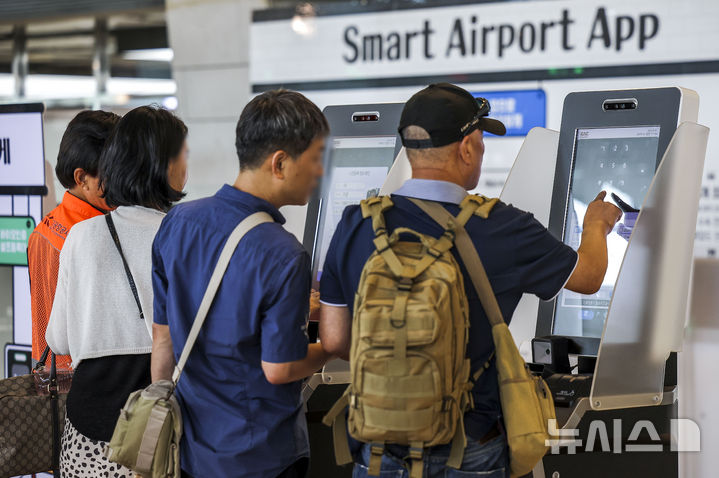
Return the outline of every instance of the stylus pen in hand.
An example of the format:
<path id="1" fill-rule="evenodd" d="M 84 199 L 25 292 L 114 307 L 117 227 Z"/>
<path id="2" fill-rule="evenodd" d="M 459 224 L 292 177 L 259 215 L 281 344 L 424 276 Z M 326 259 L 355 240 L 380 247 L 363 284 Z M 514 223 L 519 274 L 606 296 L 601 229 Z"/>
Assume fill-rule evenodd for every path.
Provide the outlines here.
<path id="1" fill-rule="evenodd" d="M 614 201 L 621 210 L 625 213 L 638 213 L 639 209 L 634 208 L 627 203 L 623 200 L 616 194 L 611 192 L 611 196 Z"/>
<path id="2" fill-rule="evenodd" d="M 618 224 L 616 231 L 621 237 L 628 241 L 633 230 L 639 210 L 631 206 L 614 193 L 611 194 L 614 201 L 623 212 L 623 222 Z"/>

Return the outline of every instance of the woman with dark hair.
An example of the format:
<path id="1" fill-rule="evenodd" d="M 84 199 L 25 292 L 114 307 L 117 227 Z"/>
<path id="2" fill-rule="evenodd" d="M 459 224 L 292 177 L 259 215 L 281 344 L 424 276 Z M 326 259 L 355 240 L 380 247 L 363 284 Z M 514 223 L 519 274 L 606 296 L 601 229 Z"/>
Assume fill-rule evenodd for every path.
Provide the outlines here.
<path id="1" fill-rule="evenodd" d="M 166 212 L 172 204 L 182 198 L 187 170 L 186 125 L 170 112 L 159 108 L 143 106 L 130 111 L 119 122 L 107 143 L 100 159 L 100 179 L 106 203 L 118 209 L 103 217 L 95 217 L 76 225 L 68 236 L 61 253 L 57 289 L 46 337 L 53 352 L 70 355 L 75 369 L 72 386 L 67 399 L 67 413 L 61 451 L 61 472 L 64 478 L 133 477 L 130 470 L 110 462 L 104 457 L 103 450 L 111 436 L 120 411 L 130 393 L 150 385 L 150 354 L 152 346 L 153 294 L 151 278 L 151 250 L 154 237 Z"/>

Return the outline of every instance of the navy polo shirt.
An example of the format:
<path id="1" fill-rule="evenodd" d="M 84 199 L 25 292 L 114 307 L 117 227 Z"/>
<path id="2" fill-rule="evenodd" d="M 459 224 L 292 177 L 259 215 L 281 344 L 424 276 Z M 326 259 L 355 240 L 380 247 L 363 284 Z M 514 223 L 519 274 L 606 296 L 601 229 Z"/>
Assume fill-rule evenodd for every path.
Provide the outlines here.
<path id="1" fill-rule="evenodd" d="M 532 293 L 545 300 L 554 298 L 565 285 L 577 263 L 577 253 L 554 237 L 532 215 L 499 201 L 486 220 L 474 215 L 465 227 L 475 246 L 486 270 L 504 318 L 509 321 L 523 293 Z M 374 237 L 370 218 L 364 220 L 359 206 L 349 206 L 345 210 L 331 241 L 321 277 L 320 289 L 322 302 L 329 305 L 347 305 L 352 312 L 354 298 L 364 265 L 375 249 L 372 241 Z M 392 197 L 395 206 L 384 213 L 389 232 L 398 227 L 408 227 L 427 235 L 439 237 L 444 230 L 408 199 L 410 197 L 440 202 L 454 216 L 460 211 L 458 205 L 468 193 L 456 184 L 440 181 L 409 179 Z M 495 360 L 491 360 L 489 369 L 483 373 L 473 391 L 475 408 L 465 415 L 465 428 L 470 437 L 478 439 L 484 436 L 501 415 Z M 473 373 L 486 362 L 494 349 L 490 325 L 468 274 L 455 247 L 452 251 L 462 270 L 469 305 L 470 325 L 467 354 L 471 361 Z"/>
<path id="2" fill-rule="evenodd" d="M 285 363 L 305 358 L 309 349 L 306 331 L 311 283 L 310 258 L 296 238 L 283 228 L 284 218 L 274 205 L 225 184 L 215 196 L 178 205 L 167 214 L 155 238 L 153 250 L 154 323 L 169 325 L 176 361 L 180 355 L 221 250 L 233 229 L 250 214 L 260 211 L 268 212 L 276 222 L 258 225 L 243 238 L 233 256 L 212 306 L 178 384 L 177 395 L 182 411 L 184 431 L 181 447 L 182 469 L 194 476 L 274 477 L 298 459 L 309 455 L 306 421 L 302 410 L 300 382 L 281 385 L 270 385 L 263 372 L 260 362 Z"/>

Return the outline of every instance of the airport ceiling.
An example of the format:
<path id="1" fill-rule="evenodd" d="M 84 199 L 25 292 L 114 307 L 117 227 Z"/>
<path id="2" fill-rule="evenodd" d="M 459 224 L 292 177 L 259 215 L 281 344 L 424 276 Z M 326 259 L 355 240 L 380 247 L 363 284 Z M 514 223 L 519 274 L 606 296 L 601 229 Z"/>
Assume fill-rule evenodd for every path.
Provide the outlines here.
<path id="1" fill-rule="evenodd" d="M 165 12 L 165 0 L 0 0 L 0 73 L 11 73 L 13 57 L 14 33 L 18 25 L 23 25 L 26 31 L 29 74 L 70 75 L 92 76 L 92 62 L 95 42 L 94 38 L 95 18 L 106 18 L 108 25 L 108 48 L 111 77 L 150 78 L 171 78 L 171 67 L 169 61 L 140 60 L 126 57 L 126 52 L 135 50 L 169 48 Z M 320 8 L 332 8 L 331 4 L 368 5 L 385 4 L 395 6 L 406 4 L 423 5 L 435 3 L 439 0 L 316 0 L 308 3 L 295 0 L 266 0 L 269 8 L 298 8 L 309 3 Z M 468 3 L 492 2 L 505 0 L 464 0 Z"/>
<path id="2" fill-rule="evenodd" d="M 24 25 L 27 41 L 29 74 L 92 75 L 92 63 L 95 41 L 95 18 L 106 18 L 108 27 L 108 48 L 112 77 L 172 78 L 169 61 L 141 61 L 125 58 L 124 52 L 132 50 L 168 48 L 164 0 L 1 0 L 3 14 L 0 18 L 0 73 L 11 73 L 14 33 L 18 25 Z"/>

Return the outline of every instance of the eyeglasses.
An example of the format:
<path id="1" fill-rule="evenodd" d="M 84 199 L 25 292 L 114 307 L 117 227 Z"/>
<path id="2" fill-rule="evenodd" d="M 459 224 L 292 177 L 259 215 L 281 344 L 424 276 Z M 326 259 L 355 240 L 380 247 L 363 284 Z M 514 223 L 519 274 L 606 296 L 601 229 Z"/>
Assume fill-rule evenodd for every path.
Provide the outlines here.
<path id="1" fill-rule="evenodd" d="M 482 117 L 488 116 L 491 110 L 491 108 L 488 100 L 481 97 L 477 97 L 476 100 L 479 106 L 479 110 L 471 120 L 460 129 L 463 137 L 464 137 L 470 134 L 478 127 Z"/>

